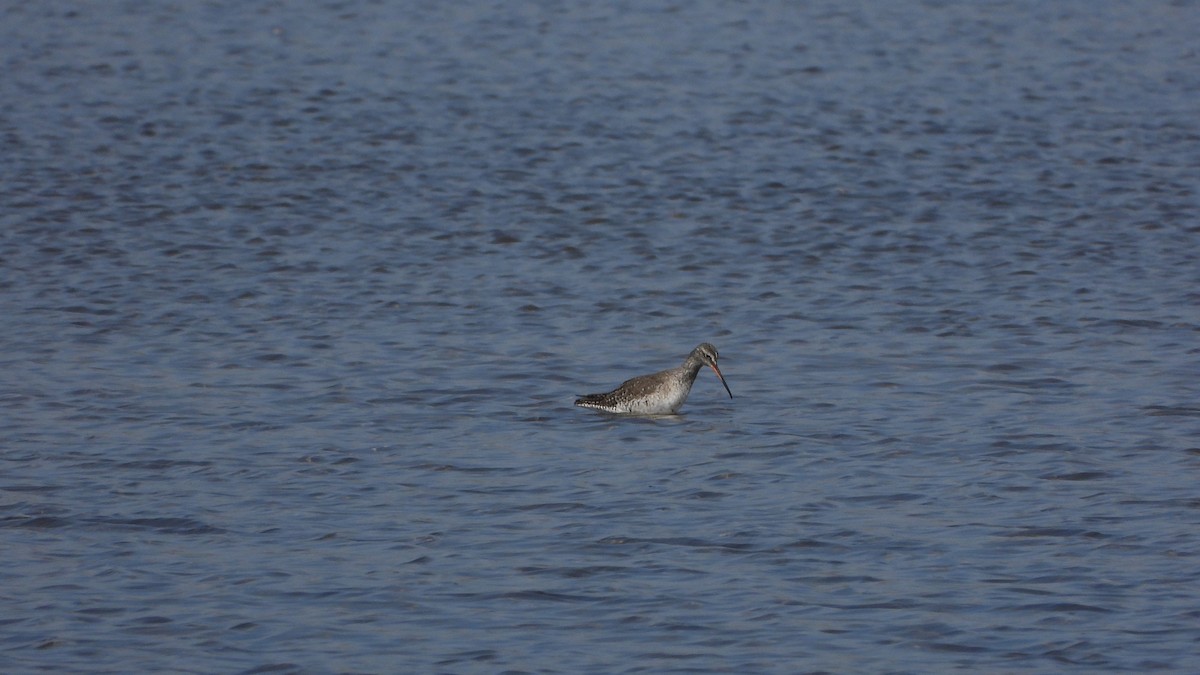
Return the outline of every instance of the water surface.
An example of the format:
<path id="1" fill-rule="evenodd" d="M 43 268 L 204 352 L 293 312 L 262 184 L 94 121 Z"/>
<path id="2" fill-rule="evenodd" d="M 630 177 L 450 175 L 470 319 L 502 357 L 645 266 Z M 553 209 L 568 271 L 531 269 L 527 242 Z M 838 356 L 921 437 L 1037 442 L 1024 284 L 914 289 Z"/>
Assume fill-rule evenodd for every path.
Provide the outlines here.
<path id="1" fill-rule="evenodd" d="M 7 672 L 1004 672 L 1195 671 L 1199 657 L 1200 237 L 1199 9 L 1194 2 L 1070 2 L 641 4 L 376 3 L 20 5 L 2 11 L 0 102 L 0 542 L 0 670 Z M 573 396 L 677 364 L 702 340 L 717 344 L 734 399 L 703 372 L 679 417 L 622 420 L 572 407 Z"/>

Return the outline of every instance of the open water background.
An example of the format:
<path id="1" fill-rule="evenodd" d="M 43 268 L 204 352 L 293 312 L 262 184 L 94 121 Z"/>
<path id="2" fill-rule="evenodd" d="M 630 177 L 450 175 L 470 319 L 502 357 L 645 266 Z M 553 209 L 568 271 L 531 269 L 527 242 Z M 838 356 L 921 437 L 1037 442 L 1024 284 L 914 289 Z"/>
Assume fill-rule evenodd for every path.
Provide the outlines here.
<path id="1" fill-rule="evenodd" d="M 0 21 L 0 672 L 29 672 L 738 672 L 1197 672 L 1200 657 L 1200 2 L 1099 0 L 946 2 L 142 2 L 6 2 Z M 705 372 L 679 417 L 623 420 L 572 407 L 573 396 L 677 364 L 701 340 L 717 344 L 734 400 Z"/>

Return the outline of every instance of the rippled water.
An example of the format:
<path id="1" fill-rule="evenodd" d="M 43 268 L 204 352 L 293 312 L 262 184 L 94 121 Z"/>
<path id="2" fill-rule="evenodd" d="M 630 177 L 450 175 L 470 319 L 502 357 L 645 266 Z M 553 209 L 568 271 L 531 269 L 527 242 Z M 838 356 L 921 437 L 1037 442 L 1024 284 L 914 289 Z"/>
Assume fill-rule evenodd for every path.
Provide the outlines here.
<path id="1" fill-rule="evenodd" d="M 0 669 L 4 672 L 998 672 L 1195 671 L 1200 661 L 1200 210 L 1200 7 L 1194 2 L 667 3 L 28 3 L 0 10 L 0 316 Z M 573 396 L 679 363 L 699 341 L 716 343 L 734 400 L 705 372 L 677 418 L 619 419 L 572 407 Z"/>

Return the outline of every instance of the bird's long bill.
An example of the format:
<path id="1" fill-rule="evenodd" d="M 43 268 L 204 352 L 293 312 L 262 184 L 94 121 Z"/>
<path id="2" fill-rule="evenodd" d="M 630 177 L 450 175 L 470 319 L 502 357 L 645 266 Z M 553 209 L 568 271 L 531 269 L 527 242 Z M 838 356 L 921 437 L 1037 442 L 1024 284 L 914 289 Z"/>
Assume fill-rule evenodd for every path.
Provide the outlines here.
<path id="1" fill-rule="evenodd" d="M 725 379 L 715 364 L 710 366 L 715 372 L 725 388 L 731 399 L 733 398 Z"/>

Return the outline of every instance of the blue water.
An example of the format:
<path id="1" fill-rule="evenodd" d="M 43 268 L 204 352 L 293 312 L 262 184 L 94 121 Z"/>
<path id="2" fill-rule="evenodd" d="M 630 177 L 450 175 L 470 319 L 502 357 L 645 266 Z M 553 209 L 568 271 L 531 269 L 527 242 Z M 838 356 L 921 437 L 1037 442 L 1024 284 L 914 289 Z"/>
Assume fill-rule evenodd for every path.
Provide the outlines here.
<path id="1" fill-rule="evenodd" d="M 644 672 L 1195 672 L 1200 666 L 1200 82 L 1200 6 L 1194 2 L 584 3 L 329 3 L 24 3 L 0 11 L 0 672 L 597 673 Z M 716 344 L 733 399 L 704 371 L 678 417 L 617 419 L 570 405 L 577 394 L 607 390 L 629 377 L 675 366 L 702 340 Z"/>

